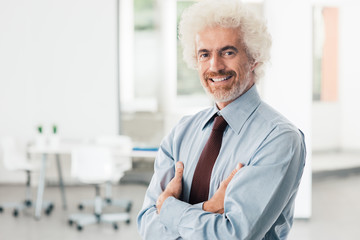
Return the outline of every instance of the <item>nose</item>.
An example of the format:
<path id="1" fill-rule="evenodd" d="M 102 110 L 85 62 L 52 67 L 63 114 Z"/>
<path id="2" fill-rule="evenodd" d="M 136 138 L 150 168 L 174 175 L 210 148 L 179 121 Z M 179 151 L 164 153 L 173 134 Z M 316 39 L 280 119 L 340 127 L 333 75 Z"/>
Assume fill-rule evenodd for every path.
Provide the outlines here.
<path id="1" fill-rule="evenodd" d="M 220 72 L 220 71 L 225 69 L 225 65 L 222 58 L 220 58 L 222 57 L 216 54 L 215 54 L 211 57 L 210 62 L 210 66 L 209 70 L 213 72 Z"/>

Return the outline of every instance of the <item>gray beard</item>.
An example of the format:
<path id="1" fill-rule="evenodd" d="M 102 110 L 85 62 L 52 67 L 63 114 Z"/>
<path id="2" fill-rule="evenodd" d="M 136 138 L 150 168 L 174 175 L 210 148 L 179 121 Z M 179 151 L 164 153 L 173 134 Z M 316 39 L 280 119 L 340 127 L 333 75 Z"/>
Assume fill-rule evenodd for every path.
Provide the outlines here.
<path id="1" fill-rule="evenodd" d="M 245 79 L 245 82 L 237 82 L 236 84 L 233 88 L 226 92 L 214 93 L 209 92 L 209 90 L 203 86 L 204 89 L 207 94 L 214 102 L 218 103 L 225 102 L 229 102 L 234 100 L 243 94 L 247 88 L 249 84 L 250 80 L 250 73 L 249 71 Z"/>

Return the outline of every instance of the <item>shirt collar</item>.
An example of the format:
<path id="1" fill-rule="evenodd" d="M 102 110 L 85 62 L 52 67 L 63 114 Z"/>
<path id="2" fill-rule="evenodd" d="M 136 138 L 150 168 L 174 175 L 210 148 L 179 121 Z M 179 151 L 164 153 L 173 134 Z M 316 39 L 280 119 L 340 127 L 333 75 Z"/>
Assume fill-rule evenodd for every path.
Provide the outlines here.
<path id="1" fill-rule="evenodd" d="M 215 114 L 219 112 L 224 118 L 227 122 L 230 127 L 235 133 L 239 134 L 242 128 L 246 121 L 249 117 L 259 105 L 262 102 L 256 88 L 255 83 L 249 90 L 236 99 L 221 110 L 217 108 L 216 104 L 211 108 L 207 115 L 203 124 L 202 129 L 214 118 Z"/>

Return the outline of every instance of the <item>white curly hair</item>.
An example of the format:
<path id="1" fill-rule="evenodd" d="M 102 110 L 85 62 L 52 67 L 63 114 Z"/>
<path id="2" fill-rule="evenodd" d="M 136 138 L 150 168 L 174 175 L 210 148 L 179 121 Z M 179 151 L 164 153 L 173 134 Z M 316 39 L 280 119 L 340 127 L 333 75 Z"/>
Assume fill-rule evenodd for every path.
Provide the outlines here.
<path id="1" fill-rule="evenodd" d="M 192 5 L 183 12 L 179 26 L 179 36 L 183 49 L 183 57 L 188 66 L 196 69 L 197 63 L 195 44 L 195 37 L 198 32 L 208 27 L 220 26 L 227 28 L 240 28 L 240 40 L 244 44 L 248 55 L 257 65 L 254 71 L 255 75 L 254 78 L 256 82 L 259 79 L 264 75 L 265 65 L 270 59 L 271 37 L 268 32 L 267 27 L 264 21 L 257 17 L 255 13 L 245 4 L 238 0 L 202 0 Z"/>

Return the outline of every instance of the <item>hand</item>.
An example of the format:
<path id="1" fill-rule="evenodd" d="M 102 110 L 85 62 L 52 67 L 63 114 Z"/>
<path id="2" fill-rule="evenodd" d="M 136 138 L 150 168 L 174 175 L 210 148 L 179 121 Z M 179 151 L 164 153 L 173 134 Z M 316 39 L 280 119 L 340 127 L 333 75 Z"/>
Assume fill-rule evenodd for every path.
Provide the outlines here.
<path id="1" fill-rule="evenodd" d="M 176 198 L 179 198 L 182 192 L 182 179 L 183 171 L 184 167 L 182 162 L 177 162 L 176 165 L 176 169 L 174 178 L 169 182 L 166 188 L 162 194 L 158 197 L 156 204 L 157 211 L 159 214 L 163 203 L 168 197 L 172 196 Z"/>
<path id="2" fill-rule="evenodd" d="M 240 162 L 236 167 L 231 173 L 225 180 L 221 182 L 220 186 L 212 197 L 212 198 L 205 202 L 204 202 L 203 206 L 203 210 L 206 211 L 216 213 L 224 213 L 224 201 L 226 189 L 228 185 L 234 176 L 243 166 Z"/>

